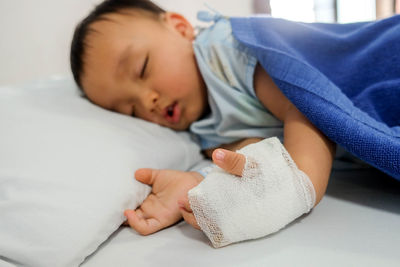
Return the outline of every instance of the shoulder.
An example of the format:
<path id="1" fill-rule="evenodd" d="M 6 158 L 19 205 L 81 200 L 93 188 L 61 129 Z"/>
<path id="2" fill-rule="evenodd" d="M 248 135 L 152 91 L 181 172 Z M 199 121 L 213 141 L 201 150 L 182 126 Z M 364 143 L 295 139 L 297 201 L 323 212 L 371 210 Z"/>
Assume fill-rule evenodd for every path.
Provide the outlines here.
<path id="1" fill-rule="evenodd" d="M 208 27 L 203 28 L 199 28 L 198 33 L 194 42 L 194 47 L 203 47 L 209 49 L 213 47 L 223 47 L 227 49 L 219 52 L 231 52 L 233 49 L 235 52 L 239 52 L 243 54 L 247 54 L 251 53 L 250 49 L 237 40 L 233 33 L 233 30 L 231 22 L 232 18 L 221 17 Z"/>
<path id="2" fill-rule="evenodd" d="M 197 35 L 195 41 L 196 44 L 209 45 L 217 43 L 221 44 L 222 43 L 227 43 L 231 42 L 231 39 L 233 35 L 230 20 L 222 17 L 216 21 L 211 25 L 208 27 L 203 28 L 199 28 L 198 34 Z"/>
<path id="3" fill-rule="evenodd" d="M 195 54 L 201 69 L 206 68 L 210 70 L 213 75 L 223 82 L 228 84 L 232 88 L 241 91 L 245 91 L 254 96 L 253 87 L 253 75 L 255 66 L 257 62 L 256 58 L 249 49 L 240 43 L 233 35 L 230 19 L 225 18 L 221 18 L 209 27 L 201 30 L 195 40 L 194 45 Z"/>

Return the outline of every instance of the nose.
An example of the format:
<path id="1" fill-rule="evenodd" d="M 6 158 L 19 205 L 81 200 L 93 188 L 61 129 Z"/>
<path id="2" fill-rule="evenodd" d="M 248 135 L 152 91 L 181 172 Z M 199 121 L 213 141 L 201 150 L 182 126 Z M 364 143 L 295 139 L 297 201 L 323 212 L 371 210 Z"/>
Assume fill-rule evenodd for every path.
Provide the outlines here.
<path id="1" fill-rule="evenodd" d="M 147 110 L 151 112 L 153 112 L 156 110 L 159 98 L 159 94 L 154 90 L 148 90 L 148 92 L 143 95 L 144 100 L 143 98 L 142 102 Z"/>

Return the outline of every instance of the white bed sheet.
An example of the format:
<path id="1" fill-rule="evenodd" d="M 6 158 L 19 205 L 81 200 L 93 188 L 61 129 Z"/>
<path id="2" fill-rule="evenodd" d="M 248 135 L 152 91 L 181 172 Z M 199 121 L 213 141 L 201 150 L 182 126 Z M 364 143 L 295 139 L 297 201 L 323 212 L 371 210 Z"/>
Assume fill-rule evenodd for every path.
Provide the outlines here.
<path id="1" fill-rule="evenodd" d="M 374 170 L 366 170 L 334 172 L 330 181 L 327 193 L 321 203 L 308 215 L 301 217 L 282 231 L 267 237 L 256 240 L 244 242 L 217 249 L 211 247 L 206 237 L 199 231 L 182 222 L 174 226 L 149 236 L 140 236 L 132 230 L 126 227 L 121 228 L 113 235 L 92 255 L 85 260 L 81 267 L 131 266 L 276 266 L 400 266 L 400 254 L 397 250 L 400 246 L 400 182 L 386 176 Z"/>

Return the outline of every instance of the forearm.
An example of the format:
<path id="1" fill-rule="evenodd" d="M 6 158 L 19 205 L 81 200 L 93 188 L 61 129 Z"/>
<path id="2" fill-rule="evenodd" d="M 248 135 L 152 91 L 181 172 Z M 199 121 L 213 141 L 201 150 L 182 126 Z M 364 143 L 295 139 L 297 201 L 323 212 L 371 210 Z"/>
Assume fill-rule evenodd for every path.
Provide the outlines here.
<path id="1" fill-rule="evenodd" d="M 314 186 L 316 193 L 316 203 L 317 205 L 325 193 L 329 179 L 335 152 L 335 144 L 331 141 L 316 128 L 304 115 L 300 113 L 296 107 L 291 106 L 286 113 L 284 120 L 284 145 L 285 147 L 300 170 L 307 174 Z"/>
<path id="2" fill-rule="evenodd" d="M 320 201 L 325 192 L 328 182 L 331 170 L 335 149 L 335 145 L 320 132 L 315 126 L 311 124 L 305 116 L 301 114 L 298 110 L 277 87 L 273 80 L 263 68 L 258 64 L 255 71 L 255 90 L 258 98 L 268 110 L 284 123 L 284 146 L 300 169 L 308 175 L 314 186 L 316 193 L 316 204 Z"/>

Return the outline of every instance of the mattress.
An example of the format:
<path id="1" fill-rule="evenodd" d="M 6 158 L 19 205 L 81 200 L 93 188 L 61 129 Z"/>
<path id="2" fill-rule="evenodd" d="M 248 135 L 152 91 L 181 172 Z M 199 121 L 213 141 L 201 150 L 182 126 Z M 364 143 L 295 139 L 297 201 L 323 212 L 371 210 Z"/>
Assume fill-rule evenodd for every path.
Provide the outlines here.
<path id="1" fill-rule="evenodd" d="M 243 242 L 218 249 L 212 247 L 204 234 L 185 223 L 181 222 L 169 228 L 148 236 L 141 236 L 128 227 L 121 227 L 93 254 L 87 258 L 81 266 L 86 267 L 125 266 L 162 266 L 170 264 L 176 266 L 332 266 L 400 266 L 400 258 L 398 250 L 400 242 L 400 183 L 384 174 L 372 169 L 365 169 L 353 171 L 334 171 L 331 178 L 326 195 L 318 206 L 309 214 L 301 217 L 279 232 L 260 239 Z"/>

